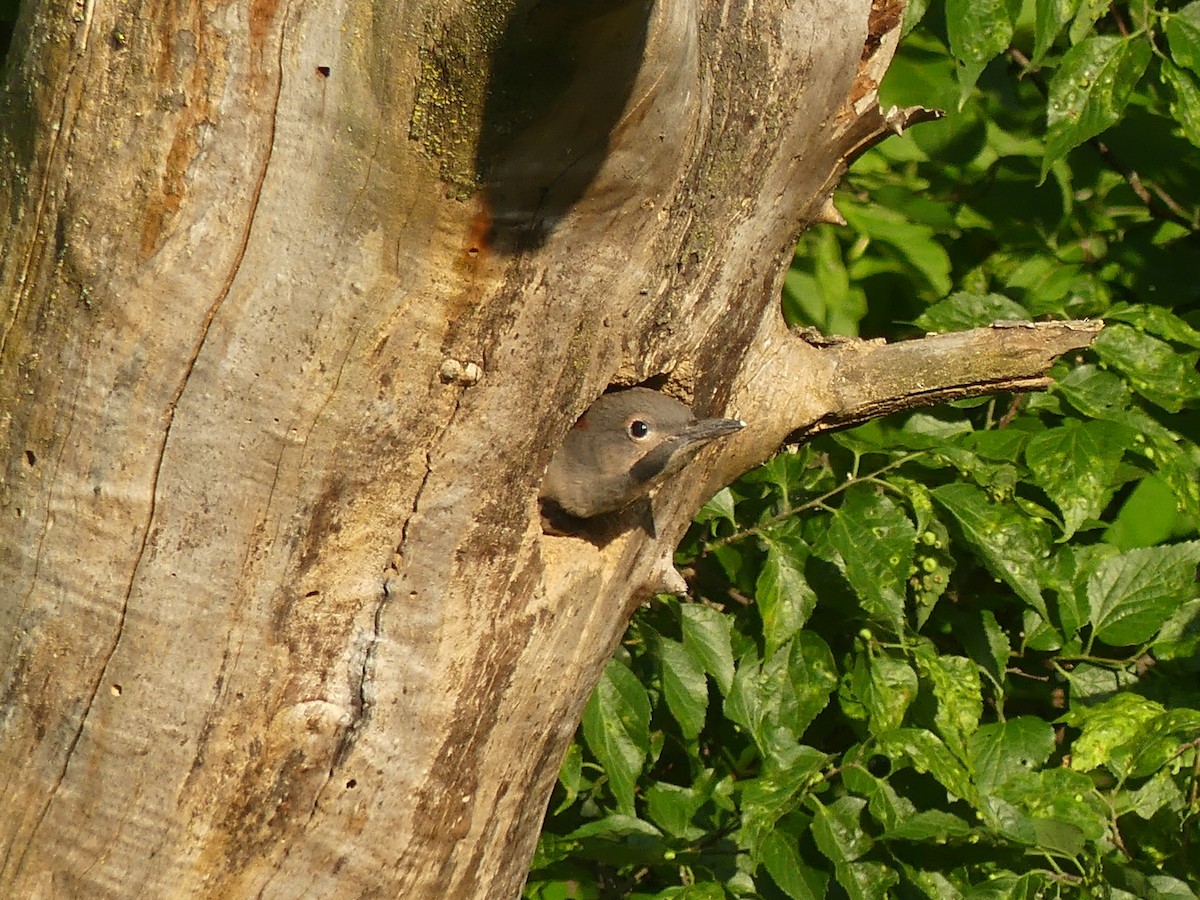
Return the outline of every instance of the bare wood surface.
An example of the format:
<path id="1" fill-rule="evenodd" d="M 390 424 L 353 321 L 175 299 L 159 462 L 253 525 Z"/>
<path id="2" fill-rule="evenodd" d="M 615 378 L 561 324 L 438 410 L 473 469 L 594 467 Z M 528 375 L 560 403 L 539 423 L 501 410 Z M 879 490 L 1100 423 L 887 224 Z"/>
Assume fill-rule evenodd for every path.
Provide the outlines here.
<path id="1" fill-rule="evenodd" d="M 899 7 L 888 2 L 580 3 L 571 24 L 537 19 L 553 6 L 404 0 L 386 10 L 351 2 L 152 6 L 50 1 L 34 10 L 0 110 L 5 218 L 0 242 L 0 895 L 19 897 L 511 897 L 519 891 L 563 750 L 632 609 L 663 581 L 676 540 L 708 493 L 772 454 L 790 432 L 881 410 L 905 388 L 881 382 L 892 361 L 921 349 L 817 348 L 785 330 L 778 289 L 798 232 L 823 217 L 849 158 L 882 127 L 874 91 L 898 39 Z M 605 541 L 542 534 L 536 496 L 544 468 L 566 429 L 608 384 L 646 381 L 752 424 L 732 442 L 706 452 L 650 510 L 631 510 Z M 938 344 L 942 391 L 970 374 L 965 355 L 1009 339 L 993 333 L 969 347 Z M 521 95 L 519 74 L 530 60 L 554 60 L 556 93 Z M 1004 378 L 1042 377 L 1046 347 L 1015 356 Z"/>
<path id="2" fill-rule="evenodd" d="M 880 416 L 949 401 L 1002 392 L 1044 390 L 1051 384 L 1045 373 L 1060 356 L 1088 347 L 1103 327 L 1099 321 L 1084 320 L 1061 322 L 1002 322 L 990 327 L 896 343 L 856 342 L 838 346 L 840 359 L 833 379 L 838 407 L 804 430 L 809 435 L 846 427 Z"/>

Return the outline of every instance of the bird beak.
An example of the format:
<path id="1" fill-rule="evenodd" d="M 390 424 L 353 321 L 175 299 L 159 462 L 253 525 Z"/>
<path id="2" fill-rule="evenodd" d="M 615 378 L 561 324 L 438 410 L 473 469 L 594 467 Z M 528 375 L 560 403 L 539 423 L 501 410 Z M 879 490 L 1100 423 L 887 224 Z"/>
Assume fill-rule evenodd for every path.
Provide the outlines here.
<path id="1" fill-rule="evenodd" d="M 738 431 L 745 428 L 746 422 L 736 419 L 727 419 L 713 418 L 700 420 L 685 427 L 674 439 L 683 447 L 703 444 L 718 438 Z"/>
<path id="2" fill-rule="evenodd" d="M 650 485 L 679 470 L 707 443 L 745 428 L 745 423 L 740 420 L 711 418 L 693 422 L 666 439 L 634 464 L 629 473 L 635 482 Z"/>

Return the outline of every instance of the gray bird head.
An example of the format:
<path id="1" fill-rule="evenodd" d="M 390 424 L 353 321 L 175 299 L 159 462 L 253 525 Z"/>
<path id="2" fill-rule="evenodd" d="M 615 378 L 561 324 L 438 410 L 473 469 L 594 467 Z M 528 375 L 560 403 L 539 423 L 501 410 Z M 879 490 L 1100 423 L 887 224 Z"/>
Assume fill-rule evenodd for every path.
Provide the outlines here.
<path id="1" fill-rule="evenodd" d="M 587 518 L 620 509 L 646 493 L 685 465 L 707 443 L 744 428 L 744 421 L 727 419 L 695 419 L 689 407 L 674 398 L 644 387 L 602 395 L 572 428 L 552 460 L 542 486 L 541 498 L 552 502 L 574 517 Z"/>

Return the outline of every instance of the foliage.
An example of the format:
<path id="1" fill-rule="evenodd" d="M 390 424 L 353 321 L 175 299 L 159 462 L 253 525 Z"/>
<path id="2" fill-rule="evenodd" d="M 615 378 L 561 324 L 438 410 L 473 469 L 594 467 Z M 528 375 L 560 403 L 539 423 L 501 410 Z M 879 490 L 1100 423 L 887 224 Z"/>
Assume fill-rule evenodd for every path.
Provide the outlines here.
<path id="1" fill-rule="evenodd" d="M 890 419 L 786 451 L 709 502 L 678 552 L 694 590 L 689 601 L 661 598 L 641 611 L 588 706 L 580 735 L 566 756 L 526 893 L 530 898 L 1090 897 L 1196 897 L 1200 891 L 1200 563 L 1197 421 L 1200 302 L 1200 4 L 1132 5 L 1073 0 L 949 0 L 910 8 L 909 34 L 884 89 L 884 102 L 943 106 L 948 117 L 881 146 L 857 162 L 838 201 L 849 227 L 814 229 L 800 245 L 783 300 L 791 319 L 831 331 L 899 337 L 1017 318 L 1102 316 L 1110 323 L 1092 352 L 1057 365 L 1048 394 L 993 398 Z"/>

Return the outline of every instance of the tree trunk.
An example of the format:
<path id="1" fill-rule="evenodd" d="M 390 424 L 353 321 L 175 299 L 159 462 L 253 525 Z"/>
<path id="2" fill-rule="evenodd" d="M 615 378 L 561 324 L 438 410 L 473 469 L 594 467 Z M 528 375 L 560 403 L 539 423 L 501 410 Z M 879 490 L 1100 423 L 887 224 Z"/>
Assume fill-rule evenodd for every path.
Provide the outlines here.
<path id="1" fill-rule="evenodd" d="M 853 154 L 921 113 L 879 112 L 874 91 L 897 41 L 900 8 L 890 0 L 704 4 L 645 0 L 236 2 L 224 5 L 45 0 L 24 16 L 3 99 L 4 221 L 0 334 L 0 769 L 0 894 L 7 896 L 507 897 L 519 892 L 561 757 L 590 692 L 635 606 L 671 580 L 671 549 L 705 497 L 794 438 L 895 408 L 1007 386 L 1036 387 L 1053 356 L 1091 339 L 1087 325 L 994 329 L 908 345 L 814 344 L 788 332 L 779 314 L 779 285 L 796 236 L 811 221 L 836 216 L 827 199 Z M 749 427 L 701 457 L 653 499 L 576 534 L 544 534 L 536 494 L 548 460 L 573 420 L 610 384 L 648 383 L 688 399 L 703 414 L 741 416 Z"/>

